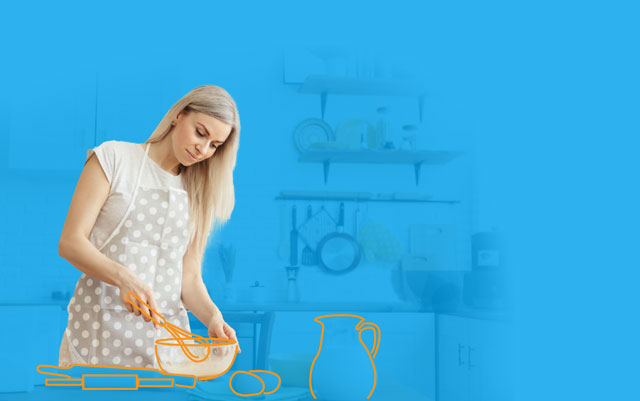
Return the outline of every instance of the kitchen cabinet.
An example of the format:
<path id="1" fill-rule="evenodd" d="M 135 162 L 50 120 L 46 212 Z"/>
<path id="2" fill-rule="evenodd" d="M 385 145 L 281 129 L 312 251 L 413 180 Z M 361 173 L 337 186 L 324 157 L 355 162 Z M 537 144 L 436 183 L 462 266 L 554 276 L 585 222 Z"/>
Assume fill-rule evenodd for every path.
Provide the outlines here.
<path id="1" fill-rule="evenodd" d="M 4 95 L 8 98 L 5 124 L 8 132 L 8 168 L 20 172 L 43 172 L 47 174 L 55 173 L 74 172 L 81 170 L 86 156 L 86 149 L 94 145 L 95 139 L 96 79 L 95 72 L 80 67 L 47 65 L 47 68 L 40 68 L 32 70 L 28 67 L 21 71 L 14 82 L 7 82 Z"/>
<path id="2" fill-rule="evenodd" d="M 411 393 L 420 395 L 415 400 L 435 400 L 435 344 L 434 313 L 409 313 L 351 312 L 343 310 L 304 312 L 277 312 L 271 342 L 271 353 L 280 355 L 285 354 L 303 354 L 315 356 L 320 343 L 321 325 L 313 320 L 318 316 L 341 313 L 353 313 L 363 317 L 368 322 L 373 322 L 380 328 L 381 336 L 375 362 L 377 377 L 376 389 L 370 398 L 371 401 L 388 399 L 389 394 Z M 362 333 L 362 341 L 368 345 L 374 340 L 370 329 Z M 280 372 L 284 386 L 289 378 L 286 372 Z"/>
<path id="3" fill-rule="evenodd" d="M 48 305 L 0 305 L 0 314 L 8 327 L 0 332 L 0 343 L 7 345 L 0 354 L 0 364 L 3 378 L 0 382 L 0 393 L 7 392 L 29 391 L 36 385 L 44 385 L 45 377 L 36 371 L 37 365 L 44 364 L 58 365 L 60 343 L 66 324 L 66 311 L 59 305 L 54 304 Z"/>
<path id="4" fill-rule="evenodd" d="M 437 315 L 437 330 L 438 352 L 437 364 L 438 368 L 438 401 L 498 401 L 515 399 L 512 392 L 512 366 L 511 327 L 508 322 L 485 320 L 447 315 Z"/>
<path id="5" fill-rule="evenodd" d="M 437 335 L 438 347 L 438 361 L 437 365 L 438 373 L 438 400 L 441 401 L 453 400 L 458 401 L 469 401 L 468 369 L 467 362 L 466 319 L 456 318 L 450 318 L 446 316 L 438 316 L 438 331 Z"/>

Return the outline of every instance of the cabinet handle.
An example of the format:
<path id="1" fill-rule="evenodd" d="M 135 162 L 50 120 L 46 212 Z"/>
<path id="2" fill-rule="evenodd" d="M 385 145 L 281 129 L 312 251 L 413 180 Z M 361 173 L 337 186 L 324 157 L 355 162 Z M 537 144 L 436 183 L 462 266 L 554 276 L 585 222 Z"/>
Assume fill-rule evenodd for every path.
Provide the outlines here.
<path id="1" fill-rule="evenodd" d="M 476 349 L 470 346 L 468 348 L 468 356 L 467 361 L 468 369 L 470 369 L 476 367 L 476 365 L 472 363 L 472 351 L 473 351 Z"/>
<path id="2" fill-rule="evenodd" d="M 462 358 L 462 352 L 465 347 L 465 346 L 459 343 L 458 344 L 458 366 L 463 366 L 464 364 L 464 362 Z"/>

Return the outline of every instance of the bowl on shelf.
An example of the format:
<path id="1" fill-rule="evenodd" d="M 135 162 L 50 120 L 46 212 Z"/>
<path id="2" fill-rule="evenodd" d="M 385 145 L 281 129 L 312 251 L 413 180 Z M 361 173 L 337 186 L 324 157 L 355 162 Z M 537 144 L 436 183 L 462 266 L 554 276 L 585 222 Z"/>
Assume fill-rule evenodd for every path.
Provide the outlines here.
<path id="1" fill-rule="evenodd" d="M 173 338 L 161 339 L 155 341 L 155 351 L 157 360 L 159 367 L 163 372 L 171 374 L 180 374 L 196 376 L 200 381 L 213 379 L 222 375 L 228 371 L 234 363 L 238 350 L 238 345 L 236 341 L 231 339 L 206 338 L 207 342 L 206 344 L 194 341 L 193 339 L 184 339 L 184 345 L 195 357 L 196 361 L 192 360 L 183 349 L 177 339 Z"/>

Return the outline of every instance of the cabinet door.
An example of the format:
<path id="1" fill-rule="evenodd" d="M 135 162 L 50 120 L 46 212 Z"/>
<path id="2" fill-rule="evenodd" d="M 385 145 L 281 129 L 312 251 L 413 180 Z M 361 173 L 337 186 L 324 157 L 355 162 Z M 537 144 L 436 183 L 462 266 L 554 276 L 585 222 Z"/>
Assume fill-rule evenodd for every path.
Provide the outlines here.
<path id="1" fill-rule="evenodd" d="M 427 313 L 362 313 L 363 317 L 379 326 L 381 333 L 379 348 L 375 361 L 379 381 L 376 386 L 376 390 L 370 399 L 372 401 L 390 399 L 384 396 L 394 391 L 397 395 L 414 393 L 421 398 L 411 397 L 417 399 L 435 400 L 436 395 L 435 388 L 435 314 Z M 373 337 L 368 329 L 361 337 L 366 344 L 371 344 Z"/>
<path id="2" fill-rule="evenodd" d="M 473 400 L 484 401 L 505 401 L 513 399 L 511 374 L 513 370 L 510 362 L 511 354 L 511 327 L 508 323 L 500 322 L 469 319 L 469 343 L 468 356 L 470 387 Z"/>
<path id="3" fill-rule="evenodd" d="M 452 316 L 438 314 L 438 401 L 464 401 L 471 400 L 470 396 L 469 387 L 468 343 L 467 339 L 468 331 L 468 319 Z"/>
<path id="4" fill-rule="evenodd" d="M 86 149 L 93 146 L 95 141 L 95 104 L 96 75 L 92 70 L 85 68 L 61 67 L 47 64 L 47 68 L 33 70 L 28 68 L 20 71 L 13 82 L 8 83 L 6 96 L 10 99 L 7 120 L 9 139 L 8 164 L 10 169 L 49 172 L 81 171 L 86 157 Z"/>
<path id="5" fill-rule="evenodd" d="M 6 345 L 0 353 L 0 371 L 2 375 L 0 382 L 0 393 L 5 392 L 30 391 L 34 385 L 44 385 L 45 376 L 36 371 L 38 365 L 43 364 L 58 365 L 59 348 L 64 328 L 60 326 L 61 307 L 57 305 L 7 305 L 0 307 L 0 314 L 11 329 L 0 331 L 0 342 Z"/>
<path id="6" fill-rule="evenodd" d="M 34 361 L 32 368 L 33 381 L 34 385 L 44 385 L 46 377 L 42 374 L 38 373 L 36 369 L 37 365 L 41 364 L 58 365 L 61 341 L 65 330 L 68 317 L 68 313 L 64 306 L 56 305 L 42 305 L 31 307 L 36 315 L 36 330 L 34 334 L 37 345 L 34 349 Z M 63 318 L 60 317 L 64 317 L 64 324 L 62 324 Z"/>
<path id="7" fill-rule="evenodd" d="M 97 134 L 96 141 L 97 145 L 109 140 L 115 140 L 139 143 L 144 142 L 152 133 L 171 106 L 187 93 L 180 89 L 179 72 L 171 66 L 162 66 L 151 69 L 147 66 L 132 65 L 124 69 L 114 69 L 107 71 L 100 71 L 98 75 Z"/>

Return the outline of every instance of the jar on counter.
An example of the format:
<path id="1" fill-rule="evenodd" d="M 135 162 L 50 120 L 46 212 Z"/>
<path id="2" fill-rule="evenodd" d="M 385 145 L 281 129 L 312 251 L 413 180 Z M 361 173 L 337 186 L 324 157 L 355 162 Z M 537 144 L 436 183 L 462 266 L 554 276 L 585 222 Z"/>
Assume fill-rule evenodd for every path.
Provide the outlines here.
<path id="1" fill-rule="evenodd" d="M 250 287 L 250 302 L 255 303 L 264 303 L 266 298 L 265 290 L 265 286 L 261 285 L 259 281 L 255 281 Z"/>

